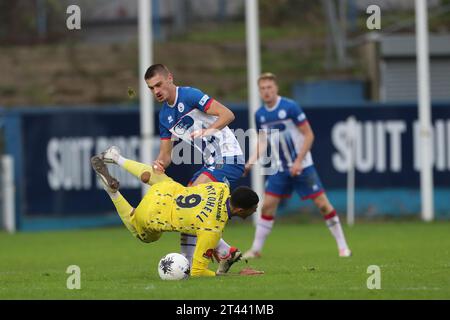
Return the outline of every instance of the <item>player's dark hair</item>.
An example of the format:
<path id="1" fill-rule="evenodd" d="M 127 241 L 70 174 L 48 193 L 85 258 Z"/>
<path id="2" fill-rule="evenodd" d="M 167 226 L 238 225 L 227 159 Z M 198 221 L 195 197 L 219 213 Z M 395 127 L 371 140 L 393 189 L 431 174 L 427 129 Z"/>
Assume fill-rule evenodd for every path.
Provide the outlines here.
<path id="1" fill-rule="evenodd" d="M 148 68 L 144 76 L 145 81 L 146 80 L 149 79 L 153 77 L 157 74 L 162 74 L 165 76 L 167 76 L 170 72 L 168 68 L 165 65 L 161 64 L 154 64 Z"/>
<path id="2" fill-rule="evenodd" d="M 237 188 L 236 188 L 232 193 L 230 201 L 232 206 L 236 208 L 247 209 L 249 209 L 255 206 L 259 202 L 259 198 L 257 194 L 250 188 L 245 186 L 241 186 Z"/>

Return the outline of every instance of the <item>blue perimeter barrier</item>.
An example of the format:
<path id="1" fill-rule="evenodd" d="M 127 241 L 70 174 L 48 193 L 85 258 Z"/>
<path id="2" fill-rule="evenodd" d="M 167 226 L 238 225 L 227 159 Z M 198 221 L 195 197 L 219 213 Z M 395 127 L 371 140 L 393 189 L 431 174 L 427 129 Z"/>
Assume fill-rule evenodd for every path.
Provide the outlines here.
<path id="1" fill-rule="evenodd" d="M 89 158 L 111 144 L 119 144 L 128 158 L 139 159 L 139 110 L 137 106 L 112 106 L 106 107 L 83 106 L 66 108 L 44 107 L 0 109 L 5 148 L 4 152 L 13 155 L 15 167 L 17 221 L 19 230 L 36 230 L 90 227 L 119 224 L 120 222 L 110 201 L 95 179 L 95 175 L 90 167 Z M 346 161 L 348 154 L 346 143 L 348 133 L 347 118 L 354 115 L 358 122 L 358 148 L 356 163 L 356 217 L 403 216 L 418 216 L 420 209 L 420 199 L 418 161 L 420 154 L 420 145 L 417 138 L 417 106 L 413 104 L 400 104 L 382 105 L 371 103 L 369 104 L 335 107 L 324 105 L 317 107 L 303 107 L 315 134 L 315 142 L 312 152 L 314 161 L 329 197 L 336 209 L 343 214 L 346 210 Z M 450 215 L 450 121 L 450 103 L 433 104 L 433 120 L 435 136 L 434 161 L 435 207 L 437 219 L 448 219 Z M 138 205 L 141 195 L 139 182 L 128 174 L 116 171 L 122 184 L 122 192 L 132 205 Z M 167 173 L 185 185 L 200 165 L 179 164 L 170 166 Z M 295 194 L 290 200 L 285 202 L 280 211 L 281 215 L 292 212 L 310 212 L 313 208 L 311 201 L 301 202 Z M 236 113 L 236 120 L 229 126 L 233 129 L 248 129 L 248 112 L 245 104 L 227 104 Z M 155 112 L 155 128 L 158 135 L 158 108 Z M 242 179 L 242 184 L 250 185 L 249 177 Z M 248 146 L 244 147 L 248 158 Z M 156 142 L 154 153 L 159 149 Z"/>

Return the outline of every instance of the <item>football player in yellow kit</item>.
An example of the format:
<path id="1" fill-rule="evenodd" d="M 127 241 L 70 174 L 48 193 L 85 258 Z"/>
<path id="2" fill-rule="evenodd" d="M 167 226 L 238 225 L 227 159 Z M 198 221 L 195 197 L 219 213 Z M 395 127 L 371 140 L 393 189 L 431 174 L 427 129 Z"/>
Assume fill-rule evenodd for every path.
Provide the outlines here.
<path id="1" fill-rule="evenodd" d="M 150 243 L 158 240 L 164 232 L 176 231 L 191 235 L 198 236 L 191 269 L 191 276 L 215 276 L 216 273 L 208 269 L 208 265 L 214 256 L 214 249 L 221 237 L 224 228 L 229 218 L 236 216 L 245 219 L 256 211 L 259 200 L 258 195 L 248 187 L 237 187 L 230 196 L 229 186 L 224 183 L 214 182 L 198 185 L 194 187 L 185 187 L 154 167 L 122 157 L 114 160 L 123 168 L 138 178 L 143 182 L 152 186 L 135 209 L 131 206 L 118 190 L 119 182 L 109 174 L 107 166 L 108 158 L 105 153 L 92 157 L 91 162 L 94 170 L 102 182 L 105 190 L 109 195 L 120 217 L 127 228 L 134 236 L 144 242 Z M 258 272 L 244 273 L 242 274 L 258 274 Z"/>

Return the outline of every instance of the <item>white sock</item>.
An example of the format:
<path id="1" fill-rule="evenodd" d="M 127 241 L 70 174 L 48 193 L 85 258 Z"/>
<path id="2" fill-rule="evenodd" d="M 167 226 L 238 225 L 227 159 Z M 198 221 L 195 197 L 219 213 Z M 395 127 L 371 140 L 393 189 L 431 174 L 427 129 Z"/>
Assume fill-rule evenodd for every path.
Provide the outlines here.
<path id="1" fill-rule="evenodd" d="M 327 226 L 334 237 L 337 243 L 338 249 L 340 250 L 344 249 L 348 249 L 348 247 L 340 222 L 339 218 L 337 215 L 335 210 L 334 209 L 331 213 L 327 214 L 324 218 Z"/>
<path id="2" fill-rule="evenodd" d="M 127 159 L 123 157 L 119 154 L 113 153 L 111 156 L 113 161 L 118 165 L 122 167 L 124 163 Z"/>
<path id="3" fill-rule="evenodd" d="M 104 185 L 103 187 L 104 189 L 110 197 L 110 198 L 114 200 L 117 199 L 119 193 L 118 191 L 114 192 L 110 192 Z"/>
<path id="4" fill-rule="evenodd" d="M 223 259 L 224 258 L 226 258 L 229 254 L 230 249 L 231 247 L 221 238 L 218 244 L 215 249 L 219 257 Z"/>
<path id="5" fill-rule="evenodd" d="M 180 233 L 180 253 L 186 257 L 191 265 L 192 265 L 192 261 L 194 253 L 196 246 L 197 237 L 192 235 Z"/>
<path id="6" fill-rule="evenodd" d="M 116 158 L 118 159 L 114 159 L 119 166 L 123 167 L 124 162 L 127 160 L 127 159 L 123 157 L 120 155 Z"/>
<path id="7" fill-rule="evenodd" d="M 254 241 L 252 245 L 252 251 L 260 253 L 262 250 L 265 240 L 272 230 L 274 223 L 274 217 L 262 215 L 261 216 L 256 224 L 256 228 Z"/>

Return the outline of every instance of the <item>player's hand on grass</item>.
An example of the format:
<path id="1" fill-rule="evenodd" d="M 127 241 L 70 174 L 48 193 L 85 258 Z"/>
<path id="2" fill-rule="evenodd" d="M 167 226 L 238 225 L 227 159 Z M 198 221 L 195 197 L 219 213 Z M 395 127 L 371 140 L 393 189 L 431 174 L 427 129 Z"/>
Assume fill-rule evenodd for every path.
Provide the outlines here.
<path id="1" fill-rule="evenodd" d="M 302 162 L 298 160 L 296 160 L 293 164 L 291 168 L 290 169 L 290 173 L 292 177 L 298 176 L 302 173 L 303 169 Z"/>
<path id="2" fill-rule="evenodd" d="M 252 268 L 248 267 L 247 267 L 243 269 L 238 273 L 216 273 L 216 276 L 245 276 L 260 275 L 264 274 L 264 271 L 256 270 Z"/>
<path id="3" fill-rule="evenodd" d="M 243 269 L 239 272 L 239 275 L 249 276 L 252 275 L 260 275 L 264 274 L 264 271 L 256 270 L 252 268 L 248 267 L 247 267 Z"/>
<path id="4" fill-rule="evenodd" d="M 159 172 L 163 173 L 165 172 L 165 168 L 163 162 L 160 160 L 155 160 L 153 163 L 153 168 L 156 170 L 161 171 Z"/>

